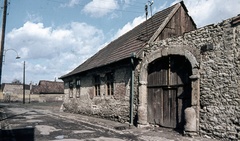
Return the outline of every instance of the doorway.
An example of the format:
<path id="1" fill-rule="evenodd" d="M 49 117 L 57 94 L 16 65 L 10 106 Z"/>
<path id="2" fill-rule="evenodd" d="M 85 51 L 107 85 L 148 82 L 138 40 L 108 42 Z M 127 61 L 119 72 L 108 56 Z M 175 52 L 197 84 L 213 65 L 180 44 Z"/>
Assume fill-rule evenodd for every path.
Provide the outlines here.
<path id="1" fill-rule="evenodd" d="M 177 55 L 168 55 L 155 60 L 148 65 L 147 89 L 147 119 L 148 123 L 161 126 L 166 127 L 177 129 L 183 129 L 184 123 L 184 109 L 191 106 L 191 82 L 189 76 L 192 75 L 190 62 L 183 56 Z"/>

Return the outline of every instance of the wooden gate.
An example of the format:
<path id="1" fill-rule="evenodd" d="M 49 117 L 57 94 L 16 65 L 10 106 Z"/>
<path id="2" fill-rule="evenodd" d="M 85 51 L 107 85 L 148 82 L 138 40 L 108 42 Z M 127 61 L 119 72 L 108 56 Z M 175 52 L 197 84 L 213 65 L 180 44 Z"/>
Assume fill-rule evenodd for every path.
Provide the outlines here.
<path id="1" fill-rule="evenodd" d="M 189 61 L 182 56 L 173 55 L 171 56 L 163 57 L 158 60 L 155 60 L 153 63 L 149 64 L 148 71 L 148 95 L 147 99 L 148 105 L 148 122 L 152 124 L 156 124 L 161 126 L 173 128 L 182 128 L 184 123 L 183 122 L 184 116 L 183 112 L 186 107 L 190 106 L 191 94 L 191 84 L 189 80 L 189 76 L 191 75 L 191 67 Z"/>

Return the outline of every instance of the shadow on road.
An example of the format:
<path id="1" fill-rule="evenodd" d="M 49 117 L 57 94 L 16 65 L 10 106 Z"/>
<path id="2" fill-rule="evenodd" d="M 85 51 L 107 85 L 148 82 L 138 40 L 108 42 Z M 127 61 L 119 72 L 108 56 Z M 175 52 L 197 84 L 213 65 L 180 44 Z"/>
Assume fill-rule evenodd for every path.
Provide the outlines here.
<path id="1" fill-rule="evenodd" d="M 21 129 L 16 129 L 4 130 L 0 130 L 0 141 L 34 141 L 34 128 L 19 128 Z"/>
<path id="2" fill-rule="evenodd" d="M 5 113 L 3 108 L 6 106 L 0 105 L 0 126 L 1 124 L 0 131 L 0 141 L 34 141 L 34 128 L 32 127 L 25 128 L 11 129 L 4 129 L 5 127 L 4 121 L 10 119 L 11 119 L 20 115 L 23 115 L 27 113 L 27 112 L 15 115 L 6 116 L 8 115 Z"/>

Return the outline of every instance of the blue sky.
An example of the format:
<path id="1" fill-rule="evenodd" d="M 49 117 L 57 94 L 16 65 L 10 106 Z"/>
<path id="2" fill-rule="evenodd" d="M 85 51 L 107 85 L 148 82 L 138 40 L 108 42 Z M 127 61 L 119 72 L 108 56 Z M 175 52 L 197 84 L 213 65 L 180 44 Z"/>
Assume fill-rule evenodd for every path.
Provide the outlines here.
<path id="1" fill-rule="evenodd" d="M 146 3 L 151 3 L 146 0 L 9 0 L 5 44 L 5 49 L 13 49 L 17 51 L 21 59 L 15 60 L 16 53 L 10 50 L 6 52 L 2 75 L 2 83 L 9 83 L 16 79 L 22 81 L 23 71 L 23 61 L 26 61 L 26 83 L 37 83 L 41 80 L 54 80 L 72 70 L 113 40 L 117 38 L 145 20 L 145 12 L 144 7 Z M 183 0 L 189 12 L 198 27 L 219 22 L 223 20 L 240 14 L 240 0 Z M 153 14 L 180 1 L 178 0 L 155 0 L 152 6 L 152 12 Z M 3 0 L 1 0 L 1 6 L 3 6 Z M 149 14 L 150 16 L 150 7 Z"/>

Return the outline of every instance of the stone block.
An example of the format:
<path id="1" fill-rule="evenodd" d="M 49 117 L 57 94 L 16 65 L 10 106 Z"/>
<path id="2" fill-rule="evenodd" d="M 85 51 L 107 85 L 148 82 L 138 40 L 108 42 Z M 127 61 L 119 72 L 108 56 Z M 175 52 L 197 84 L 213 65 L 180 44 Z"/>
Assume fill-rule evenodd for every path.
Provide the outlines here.
<path id="1" fill-rule="evenodd" d="M 188 108 L 186 108 L 184 112 L 185 114 L 185 120 L 186 122 L 184 126 L 184 131 L 191 132 L 195 132 L 197 128 L 196 127 L 196 113 L 194 109 L 195 108 L 190 107 Z"/>

